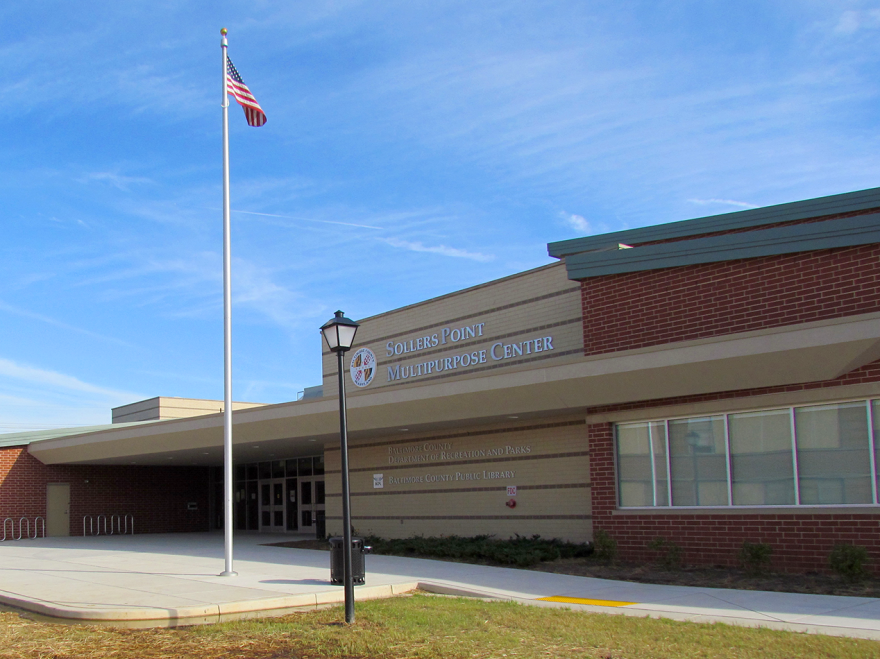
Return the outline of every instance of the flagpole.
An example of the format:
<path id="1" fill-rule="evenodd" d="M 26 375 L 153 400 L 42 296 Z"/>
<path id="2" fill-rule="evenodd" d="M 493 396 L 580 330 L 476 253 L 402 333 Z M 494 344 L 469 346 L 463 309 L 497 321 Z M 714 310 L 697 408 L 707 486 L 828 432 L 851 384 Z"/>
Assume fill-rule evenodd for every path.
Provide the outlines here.
<path id="1" fill-rule="evenodd" d="M 231 273 L 229 167 L 228 131 L 227 48 L 226 28 L 221 28 L 222 72 L 222 99 L 223 207 L 223 263 L 224 335 L 224 508 L 224 542 L 225 570 L 218 576 L 238 576 L 233 569 L 233 477 L 232 432 L 231 323 Z"/>

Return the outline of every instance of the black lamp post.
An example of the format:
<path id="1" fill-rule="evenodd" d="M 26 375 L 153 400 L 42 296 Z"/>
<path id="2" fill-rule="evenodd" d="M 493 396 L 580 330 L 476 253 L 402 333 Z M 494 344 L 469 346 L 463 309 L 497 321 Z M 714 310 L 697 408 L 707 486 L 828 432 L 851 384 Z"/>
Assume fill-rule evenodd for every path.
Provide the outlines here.
<path id="1" fill-rule="evenodd" d="M 354 623 L 354 590 L 352 568 L 352 547 L 350 501 L 345 389 L 343 373 L 344 369 L 343 356 L 352 346 L 359 324 L 343 316 L 343 311 L 335 311 L 335 317 L 321 327 L 321 331 L 330 350 L 337 354 L 341 448 L 342 500 L 345 618 L 346 623 Z"/>

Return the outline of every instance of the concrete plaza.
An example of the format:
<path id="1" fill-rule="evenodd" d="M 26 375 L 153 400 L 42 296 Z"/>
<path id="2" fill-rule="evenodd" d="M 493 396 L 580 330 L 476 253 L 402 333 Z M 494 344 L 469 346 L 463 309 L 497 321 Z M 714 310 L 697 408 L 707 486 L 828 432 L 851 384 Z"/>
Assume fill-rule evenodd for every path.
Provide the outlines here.
<path id="1" fill-rule="evenodd" d="M 167 626 L 216 622 L 235 618 L 277 614 L 343 602 L 343 588 L 329 584 L 329 556 L 328 552 L 265 546 L 269 543 L 293 539 L 289 535 L 243 534 L 235 537 L 235 577 L 219 577 L 224 566 L 222 534 L 187 534 L 46 538 L 0 543 L 0 603 L 54 618 L 136 626 Z M 746 625 L 880 640 L 880 599 L 643 584 L 440 561 L 368 555 L 366 585 L 356 587 L 357 600 L 392 596 L 419 588 L 428 592 L 515 601 L 530 605 L 568 607 L 584 611 Z"/>

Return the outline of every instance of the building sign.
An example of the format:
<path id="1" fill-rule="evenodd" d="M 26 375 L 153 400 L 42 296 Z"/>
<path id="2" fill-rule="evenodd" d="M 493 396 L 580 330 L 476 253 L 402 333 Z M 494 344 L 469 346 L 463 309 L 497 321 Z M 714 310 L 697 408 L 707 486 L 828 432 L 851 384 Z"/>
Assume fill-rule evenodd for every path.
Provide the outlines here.
<path id="1" fill-rule="evenodd" d="M 443 328 L 440 332 L 402 342 L 389 341 L 386 345 L 386 356 L 390 357 L 410 353 L 417 352 L 449 343 L 456 343 L 460 341 L 483 336 L 484 322 L 470 326 L 458 328 Z"/>
<path id="2" fill-rule="evenodd" d="M 497 342 L 483 348 L 408 364 L 387 365 L 386 382 L 393 382 L 478 366 L 484 364 L 514 359 L 554 350 L 553 336 L 546 336 L 513 343 Z M 389 341 L 386 345 L 386 356 L 391 357 L 417 353 L 439 346 L 471 339 L 478 339 L 484 335 L 485 322 L 459 328 L 444 328 L 439 332 L 401 342 Z"/>
<path id="3" fill-rule="evenodd" d="M 425 442 L 408 445 L 388 447 L 388 462 L 392 465 L 408 465 L 417 466 L 423 463 L 427 468 L 424 473 L 402 476 L 389 475 L 386 480 L 383 474 L 373 474 L 373 489 L 383 489 L 386 484 L 391 487 L 420 484 L 438 484 L 455 482 L 513 480 L 518 472 L 511 469 L 488 468 L 466 469 L 454 467 L 447 471 L 442 469 L 443 463 L 479 459 L 529 455 L 532 451 L 532 445 L 501 445 L 465 450 L 455 450 L 452 442 Z M 439 463 L 433 469 L 427 466 L 431 463 Z"/>
<path id="4" fill-rule="evenodd" d="M 500 471 L 482 470 L 477 471 L 434 473 L 400 477 L 389 476 L 389 485 L 428 484 L 447 482 L 466 481 L 485 481 L 503 479 L 514 479 L 517 471 L 511 470 Z"/>
<path id="5" fill-rule="evenodd" d="M 359 387 L 367 387 L 373 380 L 375 375 L 376 365 L 376 359 L 374 353 L 368 348 L 361 348 L 353 355 L 350 365 L 350 372 L 353 383 Z"/>
<path id="6" fill-rule="evenodd" d="M 524 455 L 530 454 L 532 450 L 531 445 L 522 445 L 516 446 L 506 445 L 470 450 L 453 450 L 452 442 L 426 442 L 405 446 L 388 446 L 388 453 L 389 464 L 425 463 L 475 459 L 479 458 Z"/>

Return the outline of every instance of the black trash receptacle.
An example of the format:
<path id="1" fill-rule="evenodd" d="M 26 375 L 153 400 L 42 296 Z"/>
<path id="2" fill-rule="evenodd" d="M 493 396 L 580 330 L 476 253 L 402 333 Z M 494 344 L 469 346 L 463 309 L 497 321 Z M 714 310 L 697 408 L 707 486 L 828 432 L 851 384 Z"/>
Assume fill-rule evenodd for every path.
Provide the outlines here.
<path id="1" fill-rule="evenodd" d="M 331 559 L 331 584 L 344 585 L 344 537 L 331 537 L 329 540 L 331 547 L 330 555 Z M 365 554 L 370 553 L 371 547 L 365 547 L 362 538 L 352 537 L 352 580 L 355 585 L 365 584 Z"/>

